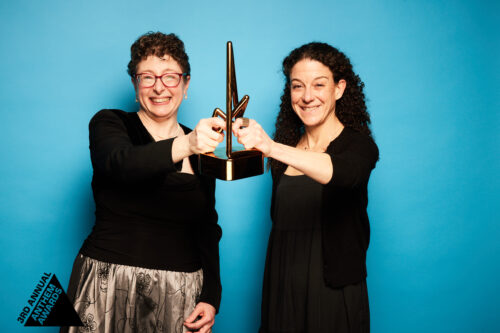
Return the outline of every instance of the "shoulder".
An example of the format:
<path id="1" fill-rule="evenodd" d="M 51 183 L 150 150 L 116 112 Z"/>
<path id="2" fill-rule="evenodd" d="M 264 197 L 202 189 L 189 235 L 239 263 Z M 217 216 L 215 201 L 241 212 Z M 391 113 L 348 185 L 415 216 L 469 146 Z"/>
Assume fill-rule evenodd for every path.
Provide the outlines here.
<path id="1" fill-rule="evenodd" d="M 378 160 L 379 155 L 379 151 L 377 146 L 373 138 L 368 135 L 348 127 L 345 127 L 341 134 L 340 134 L 338 138 L 331 142 L 326 151 L 333 154 L 337 154 L 350 151 L 358 153 L 362 155 L 369 156 L 371 159 Z"/>
<path id="2" fill-rule="evenodd" d="M 135 142 L 140 143 L 149 142 L 151 139 L 145 129 L 141 127 L 140 120 L 136 112 L 127 112 L 116 109 L 103 109 L 96 113 L 92 118 L 88 126 L 90 137 L 106 137 L 126 134 Z"/>
<path id="3" fill-rule="evenodd" d="M 91 118 L 91 122 L 102 119 L 119 119 L 123 120 L 130 119 L 135 113 L 123 111 L 124 110 L 114 109 L 103 109 L 99 111 Z"/>
<path id="4" fill-rule="evenodd" d="M 105 120 L 113 120 L 117 121 L 126 122 L 128 118 L 129 119 L 130 119 L 133 113 L 126 112 L 122 110 L 116 109 L 103 109 L 99 111 L 91 118 L 90 122 L 90 126 L 91 125 L 97 122 Z"/>
<path id="5" fill-rule="evenodd" d="M 98 112 L 94 115 L 90 121 L 89 126 L 90 130 L 97 127 L 105 129 L 106 128 L 120 128 L 118 129 L 129 131 L 142 133 L 140 120 L 136 112 L 127 112 L 122 110 L 116 109 L 103 109 Z"/>
<path id="6" fill-rule="evenodd" d="M 351 141 L 357 144 L 365 146 L 367 149 L 374 150 L 378 151 L 378 148 L 373 138 L 370 136 L 350 128 L 347 128 L 347 134 Z"/>

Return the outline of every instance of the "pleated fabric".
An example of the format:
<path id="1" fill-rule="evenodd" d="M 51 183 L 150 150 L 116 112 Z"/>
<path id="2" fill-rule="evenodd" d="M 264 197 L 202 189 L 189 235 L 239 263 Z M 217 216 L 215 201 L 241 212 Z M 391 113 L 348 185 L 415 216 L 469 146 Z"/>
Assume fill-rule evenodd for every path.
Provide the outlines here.
<path id="1" fill-rule="evenodd" d="M 269 241 L 264 278 L 260 333 L 334 332 L 339 333 L 369 333 L 369 309 L 366 282 L 362 281 L 356 284 L 334 289 L 325 285 L 323 274 L 321 219 L 322 185 L 306 176 L 292 176 L 282 175 L 276 194 L 274 222 Z"/>
<path id="2" fill-rule="evenodd" d="M 183 325 L 184 321 L 194 309 L 202 289 L 203 273 L 201 269 L 195 272 L 178 272 L 143 268 L 102 262 L 79 254 L 75 261 L 68 289 L 68 296 L 73 303 L 84 325 L 83 327 L 62 327 L 60 332 L 104 332 L 109 333 L 156 332 L 183 333 L 188 331 Z"/>

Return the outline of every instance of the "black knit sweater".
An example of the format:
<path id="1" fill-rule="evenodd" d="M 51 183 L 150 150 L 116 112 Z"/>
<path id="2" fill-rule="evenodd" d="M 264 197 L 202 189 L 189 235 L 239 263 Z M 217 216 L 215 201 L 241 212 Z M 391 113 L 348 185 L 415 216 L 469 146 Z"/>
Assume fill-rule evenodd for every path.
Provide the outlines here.
<path id="1" fill-rule="evenodd" d="M 195 175 L 179 172 L 182 163 L 173 164 L 171 151 L 174 138 L 155 142 L 141 122 L 137 113 L 129 113 L 119 110 L 102 110 L 94 116 L 89 125 L 91 158 L 94 171 L 92 185 L 96 209 L 96 219 L 94 228 L 80 250 L 83 255 L 102 261 L 118 264 L 165 270 L 191 272 L 203 268 L 203 287 L 199 301 L 208 303 L 219 309 L 221 291 L 218 244 L 222 233 L 217 222 L 218 218 L 215 208 L 215 179 L 198 175 L 198 166 L 197 155 L 192 155 L 190 159 Z M 188 128 L 182 126 L 185 132 L 191 132 Z"/>
<path id="2" fill-rule="evenodd" d="M 331 287 L 340 287 L 362 281 L 366 276 L 366 253 L 369 245 L 370 231 L 369 221 L 366 208 L 368 203 L 367 188 L 370 175 L 378 160 L 379 153 L 376 145 L 371 138 L 346 126 L 337 138 L 330 143 L 325 152 L 331 156 L 333 167 L 333 174 L 329 183 L 323 186 L 322 203 L 322 246 L 325 283 Z M 274 201 L 276 189 L 282 175 L 273 175 L 273 189 L 271 211 L 271 216 L 274 221 Z"/>

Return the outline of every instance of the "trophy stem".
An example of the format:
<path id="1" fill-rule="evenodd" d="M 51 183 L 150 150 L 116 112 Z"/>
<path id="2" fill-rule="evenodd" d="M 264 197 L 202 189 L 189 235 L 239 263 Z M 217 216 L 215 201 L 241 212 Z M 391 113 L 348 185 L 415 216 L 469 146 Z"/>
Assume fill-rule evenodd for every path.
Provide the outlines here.
<path id="1" fill-rule="evenodd" d="M 232 108 L 233 86 L 234 68 L 234 63 L 232 46 L 232 42 L 228 40 L 227 45 L 227 68 L 226 72 L 227 76 L 226 85 L 226 154 L 229 159 L 232 155 Z"/>
<path id="2" fill-rule="evenodd" d="M 232 128 L 233 116 L 236 118 L 243 116 L 249 100 L 249 96 L 245 95 L 240 102 L 238 98 L 232 42 L 228 40 L 227 44 L 226 109 L 226 114 L 217 107 L 214 111 L 213 116 L 219 116 L 226 120 L 226 147 L 225 151 L 226 159 L 222 148 L 211 153 L 200 154 L 199 162 L 198 166 L 200 173 L 220 179 L 225 180 L 235 180 L 262 174 L 264 171 L 264 159 L 262 153 L 255 149 L 233 151 L 232 146 Z"/>

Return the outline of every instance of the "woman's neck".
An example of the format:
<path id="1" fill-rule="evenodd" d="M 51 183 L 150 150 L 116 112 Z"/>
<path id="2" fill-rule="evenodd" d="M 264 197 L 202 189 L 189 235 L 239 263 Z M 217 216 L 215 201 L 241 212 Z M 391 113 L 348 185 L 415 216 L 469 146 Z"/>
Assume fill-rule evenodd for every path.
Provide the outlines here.
<path id="1" fill-rule="evenodd" d="M 180 126 L 177 121 L 176 117 L 171 117 L 160 121 L 156 119 L 151 118 L 145 111 L 139 109 L 138 114 L 139 118 L 144 126 L 156 141 L 163 140 L 177 136 L 178 136 L 183 132 Z"/>
<path id="2" fill-rule="evenodd" d="M 303 145 L 304 149 L 308 150 L 317 151 L 325 151 L 331 141 L 333 141 L 343 130 L 344 126 L 338 119 L 334 114 L 323 123 L 317 126 L 311 127 L 305 127 L 305 132 L 301 141 Z"/>

